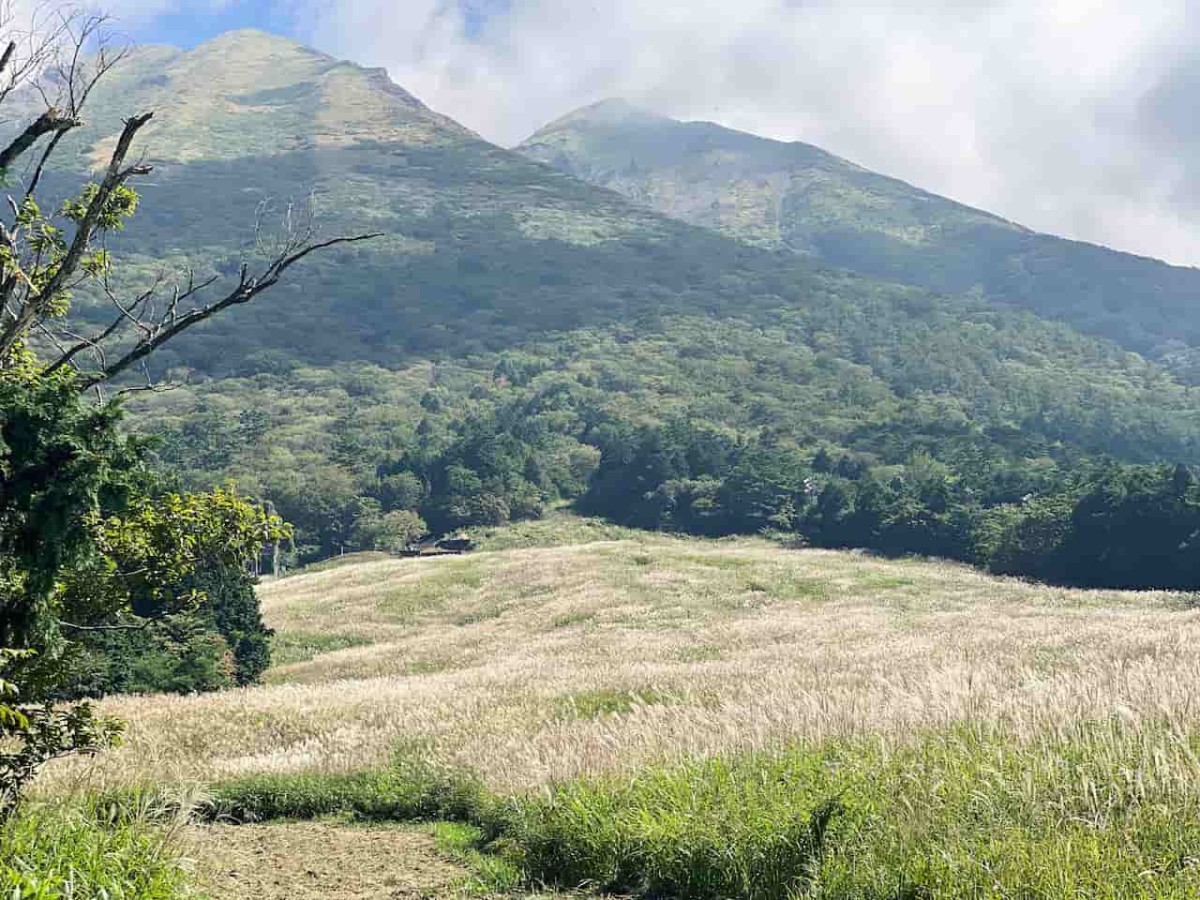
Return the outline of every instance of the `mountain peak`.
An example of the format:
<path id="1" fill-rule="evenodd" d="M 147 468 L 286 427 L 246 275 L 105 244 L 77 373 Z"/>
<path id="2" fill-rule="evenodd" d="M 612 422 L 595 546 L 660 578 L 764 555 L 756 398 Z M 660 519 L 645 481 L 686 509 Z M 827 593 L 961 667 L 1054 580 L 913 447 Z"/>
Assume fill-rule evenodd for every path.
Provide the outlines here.
<path id="1" fill-rule="evenodd" d="M 477 139 L 473 132 L 431 110 L 388 77 L 386 70 L 366 68 L 321 52 L 288 37 L 257 29 L 227 31 L 189 50 L 164 47 L 142 48 L 113 72 L 91 104 L 91 125 L 74 138 L 88 144 L 79 155 L 90 166 L 103 165 L 127 108 L 152 109 L 159 113 L 144 135 L 144 148 L 159 163 L 254 157 L 383 142 L 406 146 L 429 146 Z"/>
<path id="2" fill-rule="evenodd" d="M 188 56 L 196 58 L 210 58 L 215 57 L 225 60 L 257 59 L 267 63 L 280 57 L 294 57 L 331 63 L 337 60 L 292 38 L 257 28 L 244 28 L 226 31 L 183 52 Z"/>
<path id="3" fill-rule="evenodd" d="M 198 45 L 203 46 L 209 45 L 218 46 L 244 42 L 277 43 L 296 46 L 303 46 L 294 39 L 262 29 L 253 27 L 245 27 L 225 31 Z"/>
<path id="4" fill-rule="evenodd" d="M 624 126 L 642 124 L 671 122 L 667 117 L 638 106 L 622 98 L 608 98 L 577 109 L 549 123 L 528 139 L 532 140 L 542 135 L 565 129 L 592 126 Z"/>

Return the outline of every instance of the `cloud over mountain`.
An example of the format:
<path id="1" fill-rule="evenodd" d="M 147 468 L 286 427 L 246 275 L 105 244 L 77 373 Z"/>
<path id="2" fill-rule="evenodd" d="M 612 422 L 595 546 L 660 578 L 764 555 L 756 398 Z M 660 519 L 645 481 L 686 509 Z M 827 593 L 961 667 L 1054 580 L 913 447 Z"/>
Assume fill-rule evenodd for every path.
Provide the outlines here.
<path id="1" fill-rule="evenodd" d="M 399 9 L 393 0 L 306 0 L 301 37 L 330 52 L 389 69 L 394 78 L 433 106 L 501 143 L 512 144 L 570 108 L 617 94 L 677 117 L 705 118 L 779 139 L 807 140 L 868 166 L 1045 230 L 1188 263 L 1200 263 L 1200 176 L 1191 163 L 1200 140 L 1191 107 L 1200 69 L 1187 55 L 1200 27 L 1185 0 L 1145 4 L 1091 0 L 982 0 L 910 3 L 896 0 L 847 5 L 829 0 L 664 0 L 655 4 L 636 0 L 406 0 Z"/>

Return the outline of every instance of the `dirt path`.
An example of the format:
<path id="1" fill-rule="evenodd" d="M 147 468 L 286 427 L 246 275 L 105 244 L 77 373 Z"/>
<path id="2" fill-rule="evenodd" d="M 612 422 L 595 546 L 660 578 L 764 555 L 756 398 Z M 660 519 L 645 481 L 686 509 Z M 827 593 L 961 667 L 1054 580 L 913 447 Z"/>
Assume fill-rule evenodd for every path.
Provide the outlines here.
<path id="1" fill-rule="evenodd" d="M 189 830 L 189 855 L 195 860 L 201 884 L 215 900 L 381 900 L 452 896 L 452 883 L 466 872 L 438 855 L 432 837 L 400 828 L 370 828 L 303 822 L 285 824 L 195 827 Z"/>

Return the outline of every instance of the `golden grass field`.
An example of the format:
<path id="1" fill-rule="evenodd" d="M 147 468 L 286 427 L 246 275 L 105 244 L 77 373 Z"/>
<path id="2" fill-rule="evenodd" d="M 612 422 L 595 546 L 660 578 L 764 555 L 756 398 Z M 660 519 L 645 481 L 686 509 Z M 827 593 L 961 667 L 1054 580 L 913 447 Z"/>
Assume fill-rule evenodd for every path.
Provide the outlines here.
<path id="1" fill-rule="evenodd" d="M 1195 733 L 1200 711 L 1200 613 L 1175 594 L 1069 591 L 990 577 L 960 565 L 916 560 L 886 561 L 854 553 L 789 549 L 756 539 L 708 541 L 599 529 L 564 518 L 491 540 L 490 546 L 577 539 L 573 544 L 482 550 L 464 557 L 427 559 L 359 558 L 263 584 L 260 590 L 265 617 L 277 633 L 279 662 L 261 686 L 211 695 L 113 698 L 102 709 L 129 722 L 126 745 L 91 762 L 57 764 L 42 782 L 45 790 L 61 789 L 85 778 L 91 787 L 145 783 L 199 785 L 254 772 L 353 769 L 384 763 L 398 747 L 416 747 L 440 760 L 472 768 L 497 790 L 524 789 L 575 775 L 625 769 L 649 762 L 843 735 L 877 735 L 886 743 L 957 722 L 998 723 L 1019 737 L 1063 733 L 1100 719 L 1128 725 L 1151 719 L 1177 733 Z"/>

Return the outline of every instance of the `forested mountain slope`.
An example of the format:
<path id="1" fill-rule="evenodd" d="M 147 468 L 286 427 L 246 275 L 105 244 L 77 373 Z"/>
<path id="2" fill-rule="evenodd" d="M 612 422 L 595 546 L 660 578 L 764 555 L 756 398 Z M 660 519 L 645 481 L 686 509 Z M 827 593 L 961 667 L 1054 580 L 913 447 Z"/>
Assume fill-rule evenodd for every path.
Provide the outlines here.
<path id="1" fill-rule="evenodd" d="M 125 114 L 155 108 L 143 148 L 155 171 L 141 183 L 141 211 L 112 245 L 123 280 L 131 284 L 190 264 L 232 278 L 289 199 L 313 198 L 324 234 L 383 231 L 381 240 L 310 259 L 270 295 L 196 329 L 157 358 L 155 369 L 187 386 L 130 402 L 136 427 L 161 437 L 160 454 L 191 484 L 235 477 L 300 525 L 300 542 L 309 556 L 400 541 L 426 522 L 437 530 L 535 515 L 556 500 L 630 496 L 620 511 L 644 524 L 686 525 L 683 508 L 711 517 L 706 529 L 790 526 L 827 480 L 853 485 L 866 476 L 928 486 L 934 480 L 973 509 L 1013 501 L 1053 483 L 1085 458 L 1108 454 L 1127 461 L 1200 461 L 1200 398 L 1158 366 L 1112 343 L 981 299 L 886 283 L 690 225 L 489 143 L 423 105 L 377 71 L 334 60 L 287 40 L 252 31 L 230 33 L 190 51 L 141 48 L 98 89 L 89 126 L 71 137 L 75 170 L 93 167 Z M 734 470 L 764 459 L 787 469 L 761 508 L 728 520 L 711 494 Z M 966 525 L 942 524 L 966 541 Z M 654 495 L 656 512 L 633 508 Z"/>
<path id="2" fill-rule="evenodd" d="M 612 99 L 580 110 L 547 125 L 517 148 L 526 155 L 595 184 L 611 188 L 647 207 L 761 246 L 783 248 L 883 278 L 955 293 L 975 292 L 993 304 L 1031 310 L 1162 360 L 1195 379 L 1195 348 L 1200 345 L 1200 271 L 1038 233 L 863 168 L 808 144 L 768 140 L 706 122 L 679 122 Z"/>

